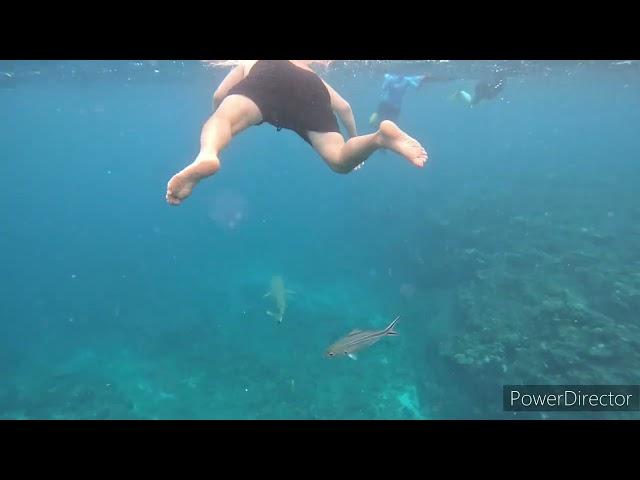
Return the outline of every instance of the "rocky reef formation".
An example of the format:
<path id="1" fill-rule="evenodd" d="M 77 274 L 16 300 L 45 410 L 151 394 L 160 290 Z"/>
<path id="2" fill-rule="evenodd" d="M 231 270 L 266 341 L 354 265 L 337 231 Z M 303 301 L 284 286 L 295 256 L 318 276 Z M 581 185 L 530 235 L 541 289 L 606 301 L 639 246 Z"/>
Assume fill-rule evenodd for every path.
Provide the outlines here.
<path id="1" fill-rule="evenodd" d="M 576 226 L 575 220 L 551 224 L 547 215 L 536 218 L 514 217 L 503 230 L 497 244 L 503 245 L 501 249 L 465 248 L 452 252 L 446 261 L 465 265 L 473 271 L 474 278 L 460 286 L 456 293 L 454 323 L 450 334 L 439 342 L 438 351 L 445 375 L 460 386 L 458 395 L 468 397 L 468 415 L 474 417 L 506 418 L 514 414 L 502 412 L 502 386 L 506 384 L 594 384 L 615 385 L 640 384 L 640 322 L 637 317 L 640 307 L 640 262 L 637 249 L 627 243 L 622 249 L 617 235 L 594 228 Z M 638 418 L 639 413 L 539 414 L 517 414 L 523 418 Z M 436 411 L 442 410 L 444 416 L 460 416 L 460 405 L 448 411 L 444 393 L 434 406 Z"/>

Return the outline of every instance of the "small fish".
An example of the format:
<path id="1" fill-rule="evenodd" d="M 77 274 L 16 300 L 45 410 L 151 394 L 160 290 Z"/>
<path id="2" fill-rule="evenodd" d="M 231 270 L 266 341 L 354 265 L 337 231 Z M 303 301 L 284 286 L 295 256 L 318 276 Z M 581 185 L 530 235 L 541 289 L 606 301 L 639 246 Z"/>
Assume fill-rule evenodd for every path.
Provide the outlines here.
<path id="1" fill-rule="evenodd" d="M 326 356 L 330 358 L 341 356 L 347 356 L 355 360 L 357 359 L 356 351 L 370 346 L 377 342 L 384 337 L 388 335 L 393 336 L 399 335 L 394 328 L 400 317 L 396 317 L 390 325 L 383 330 L 375 331 L 370 331 L 354 330 L 336 342 L 327 349 Z"/>

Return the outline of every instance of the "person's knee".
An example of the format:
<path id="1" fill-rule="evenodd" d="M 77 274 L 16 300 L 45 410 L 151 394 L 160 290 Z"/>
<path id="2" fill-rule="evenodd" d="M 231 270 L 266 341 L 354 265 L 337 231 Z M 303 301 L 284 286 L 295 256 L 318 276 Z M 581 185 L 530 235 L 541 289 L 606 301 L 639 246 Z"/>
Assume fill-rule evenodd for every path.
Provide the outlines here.
<path id="1" fill-rule="evenodd" d="M 344 164 L 339 162 L 331 161 L 327 160 L 327 162 L 332 171 L 339 174 L 347 174 L 349 173 L 353 170 Z"/>
<path id="2" fill-rule="evenodd" d="M 341 161 L 341 156 L 339 151 L 333 152 L 329 152 L 325 151 L 323 152 L 318 152 L 321 156 L 325 162 L 333 172 L 340 174 L 348 174 L 351 170 L 345 163 Z"/>

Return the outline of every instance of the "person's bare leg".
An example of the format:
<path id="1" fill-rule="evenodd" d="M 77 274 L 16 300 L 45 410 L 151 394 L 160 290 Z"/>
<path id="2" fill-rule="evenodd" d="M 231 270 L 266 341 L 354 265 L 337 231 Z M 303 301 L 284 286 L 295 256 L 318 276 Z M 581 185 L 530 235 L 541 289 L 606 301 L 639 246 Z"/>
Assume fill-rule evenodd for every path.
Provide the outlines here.
<path id="1" fill-rule="evenodd" d="M 313 146 L 334 171 L 341 173 L 349 173 L 361 164 L 373 153 L 379 149 L 387 149 L 399 154 L 416 166 L 423 167 L 429 156 L 420 143 L 406 134 L 393 122 L 386 120 L 381 122 L 379 130 L 375 133 L 351 138 L 345 143 L 343 137 L 335 132 L 322 133 L 314 132 L 309 132 L 309 137 Z"/>
<path id="2" fill-rule="evenodd" d="M 193 163 L 172 177 L 168 183 L 166 197 L 167 202 L 173 205 L 178 205 L 189 196 L 197 183 L 204 178 L 215 174 L 220 168 L 219 154 L 230 142 L 235 135 L 253 125 L 259 124 L 262 120 L 260 111 L 254 102 L 247 98 L 239 95 L 231 95 L 224 100 L 212 116 L 203 127 L 201 135 L 201 147 L 200 152 Z"/>

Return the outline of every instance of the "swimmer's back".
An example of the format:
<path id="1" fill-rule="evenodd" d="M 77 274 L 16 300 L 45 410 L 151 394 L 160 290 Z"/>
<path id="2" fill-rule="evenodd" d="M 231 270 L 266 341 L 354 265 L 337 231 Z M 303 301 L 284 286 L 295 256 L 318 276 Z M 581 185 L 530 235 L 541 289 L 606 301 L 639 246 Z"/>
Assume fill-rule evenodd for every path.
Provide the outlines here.
<path id="1" fill-rule="evenodd" d="M 258 62 L 258 60 L 244 60 L 239 62 L 243 70 L 243 78 L 246 78 L 250 73 L 252 69 Z M 309 67 L 308 62 L 293 60 L 288 61 L 292 63 L 302 69 L 315 73 L 313 69 Z"/>

